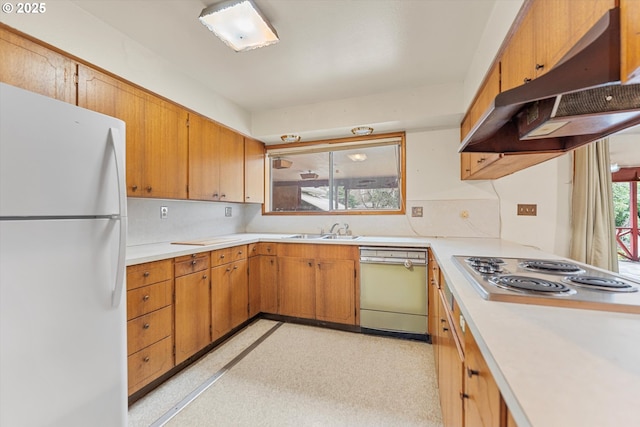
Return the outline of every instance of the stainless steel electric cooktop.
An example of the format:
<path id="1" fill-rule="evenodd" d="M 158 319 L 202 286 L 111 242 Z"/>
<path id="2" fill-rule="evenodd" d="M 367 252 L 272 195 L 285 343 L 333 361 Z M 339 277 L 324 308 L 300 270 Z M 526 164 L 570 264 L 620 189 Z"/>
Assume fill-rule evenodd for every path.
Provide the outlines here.
<path id="1" fill-rule="evenodd" d="M 569 307 L 640 314 L 640 283 L 618 275 L 560 260 L 512 258 L 499 258 L 464 256 L 453 256 L 454 260 L 483 298 L 488 300 Z"/>

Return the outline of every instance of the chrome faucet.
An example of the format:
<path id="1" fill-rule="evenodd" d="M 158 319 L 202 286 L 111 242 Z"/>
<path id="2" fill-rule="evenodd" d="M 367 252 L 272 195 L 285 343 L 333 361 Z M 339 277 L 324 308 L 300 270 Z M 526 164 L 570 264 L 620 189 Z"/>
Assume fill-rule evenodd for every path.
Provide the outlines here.
<path id="1" fill-rule="evenodd" d="M 334 234 L 335 227 L 340 225 L 341 224 L 337 222 L 335 223 L 331 226 L 329 233 L 331 234 Z M 339 232 L 339 229 L 338 230 Z"/>

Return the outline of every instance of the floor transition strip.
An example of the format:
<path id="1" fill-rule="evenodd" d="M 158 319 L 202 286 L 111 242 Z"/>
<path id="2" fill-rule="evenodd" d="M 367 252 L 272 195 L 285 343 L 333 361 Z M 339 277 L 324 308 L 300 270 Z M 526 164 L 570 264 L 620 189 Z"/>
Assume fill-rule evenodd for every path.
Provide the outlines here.
<path id="1" fill-rule="evenodd" d="M 223 367 L 203 383 L 154 422 L 152 423 L 150 427 L 162 427 L 173 418 L 190 403 L 210 387 L 234 366 L 247 356 L 252 351 L 260 344 L 264 341 L 280 327 L 285 323 L 279 322 L 275 325 L 249 346 Z"/>

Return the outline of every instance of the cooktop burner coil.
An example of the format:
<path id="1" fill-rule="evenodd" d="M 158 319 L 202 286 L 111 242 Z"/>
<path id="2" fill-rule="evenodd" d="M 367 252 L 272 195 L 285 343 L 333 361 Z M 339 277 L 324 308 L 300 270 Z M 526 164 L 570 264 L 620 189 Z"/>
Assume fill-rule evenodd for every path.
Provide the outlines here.
<path id="1" fill-rule="evenodd" d="M 621 280 L 614 279 L 595 276 L 586 276 L 578 275 L 576 276 L 568 276 L 563 279 L 565 282 L 576 286 L 593 289 L 601 291 L 618 292 L 637 292 L 639 288 Z"/>
<path id="2" fill-rule="evenodd" d="M 495 276 L 489 279 L 489 282 L 501 288 L 516 291 L 527 293 L 534 293 L 560 295 L 570 295 L 576 293 L 576 291 L 561 283 L 534 277 L 515 275 L 502 275 L 500 276 Z"/>
<path id="3" fill-rule="evenodd" d="M 525 260 L 520 263 L 520 267 L 526 270 L 554 274 L 568 274 L 566 273 L 580 274 L 586 271 L 574 264 L 562 261 L 542 260 Z"/>

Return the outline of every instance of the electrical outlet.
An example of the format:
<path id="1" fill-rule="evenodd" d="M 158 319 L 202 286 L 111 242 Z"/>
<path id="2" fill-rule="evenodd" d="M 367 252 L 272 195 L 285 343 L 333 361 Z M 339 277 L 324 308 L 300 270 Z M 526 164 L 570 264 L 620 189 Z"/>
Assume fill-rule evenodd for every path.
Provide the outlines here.
<path id="1" fill-rule="evenodd" d="M 537 204 L 518 204 L 517 207 L 517 215 L 532 216 L 537 216 Z"/>
<path id="2" fill-rule="evenodd" d="M 232 207 L 225 207 L 225 217 L 231 217 L 232 215 Z"/>
<path id="3" fill-rule="evenodd" d="M 168 207 L 164 206 L 161 206 L 160 211 L 160 218 L 163 219 L 167 219 L 168 217 Z"/>
<path id="4" fill-rule="evenodd" d="M 421 206 L 413 206 L 411 210 L 411 216 L 414 217 L 423 217 L 423 207 Z"/>

